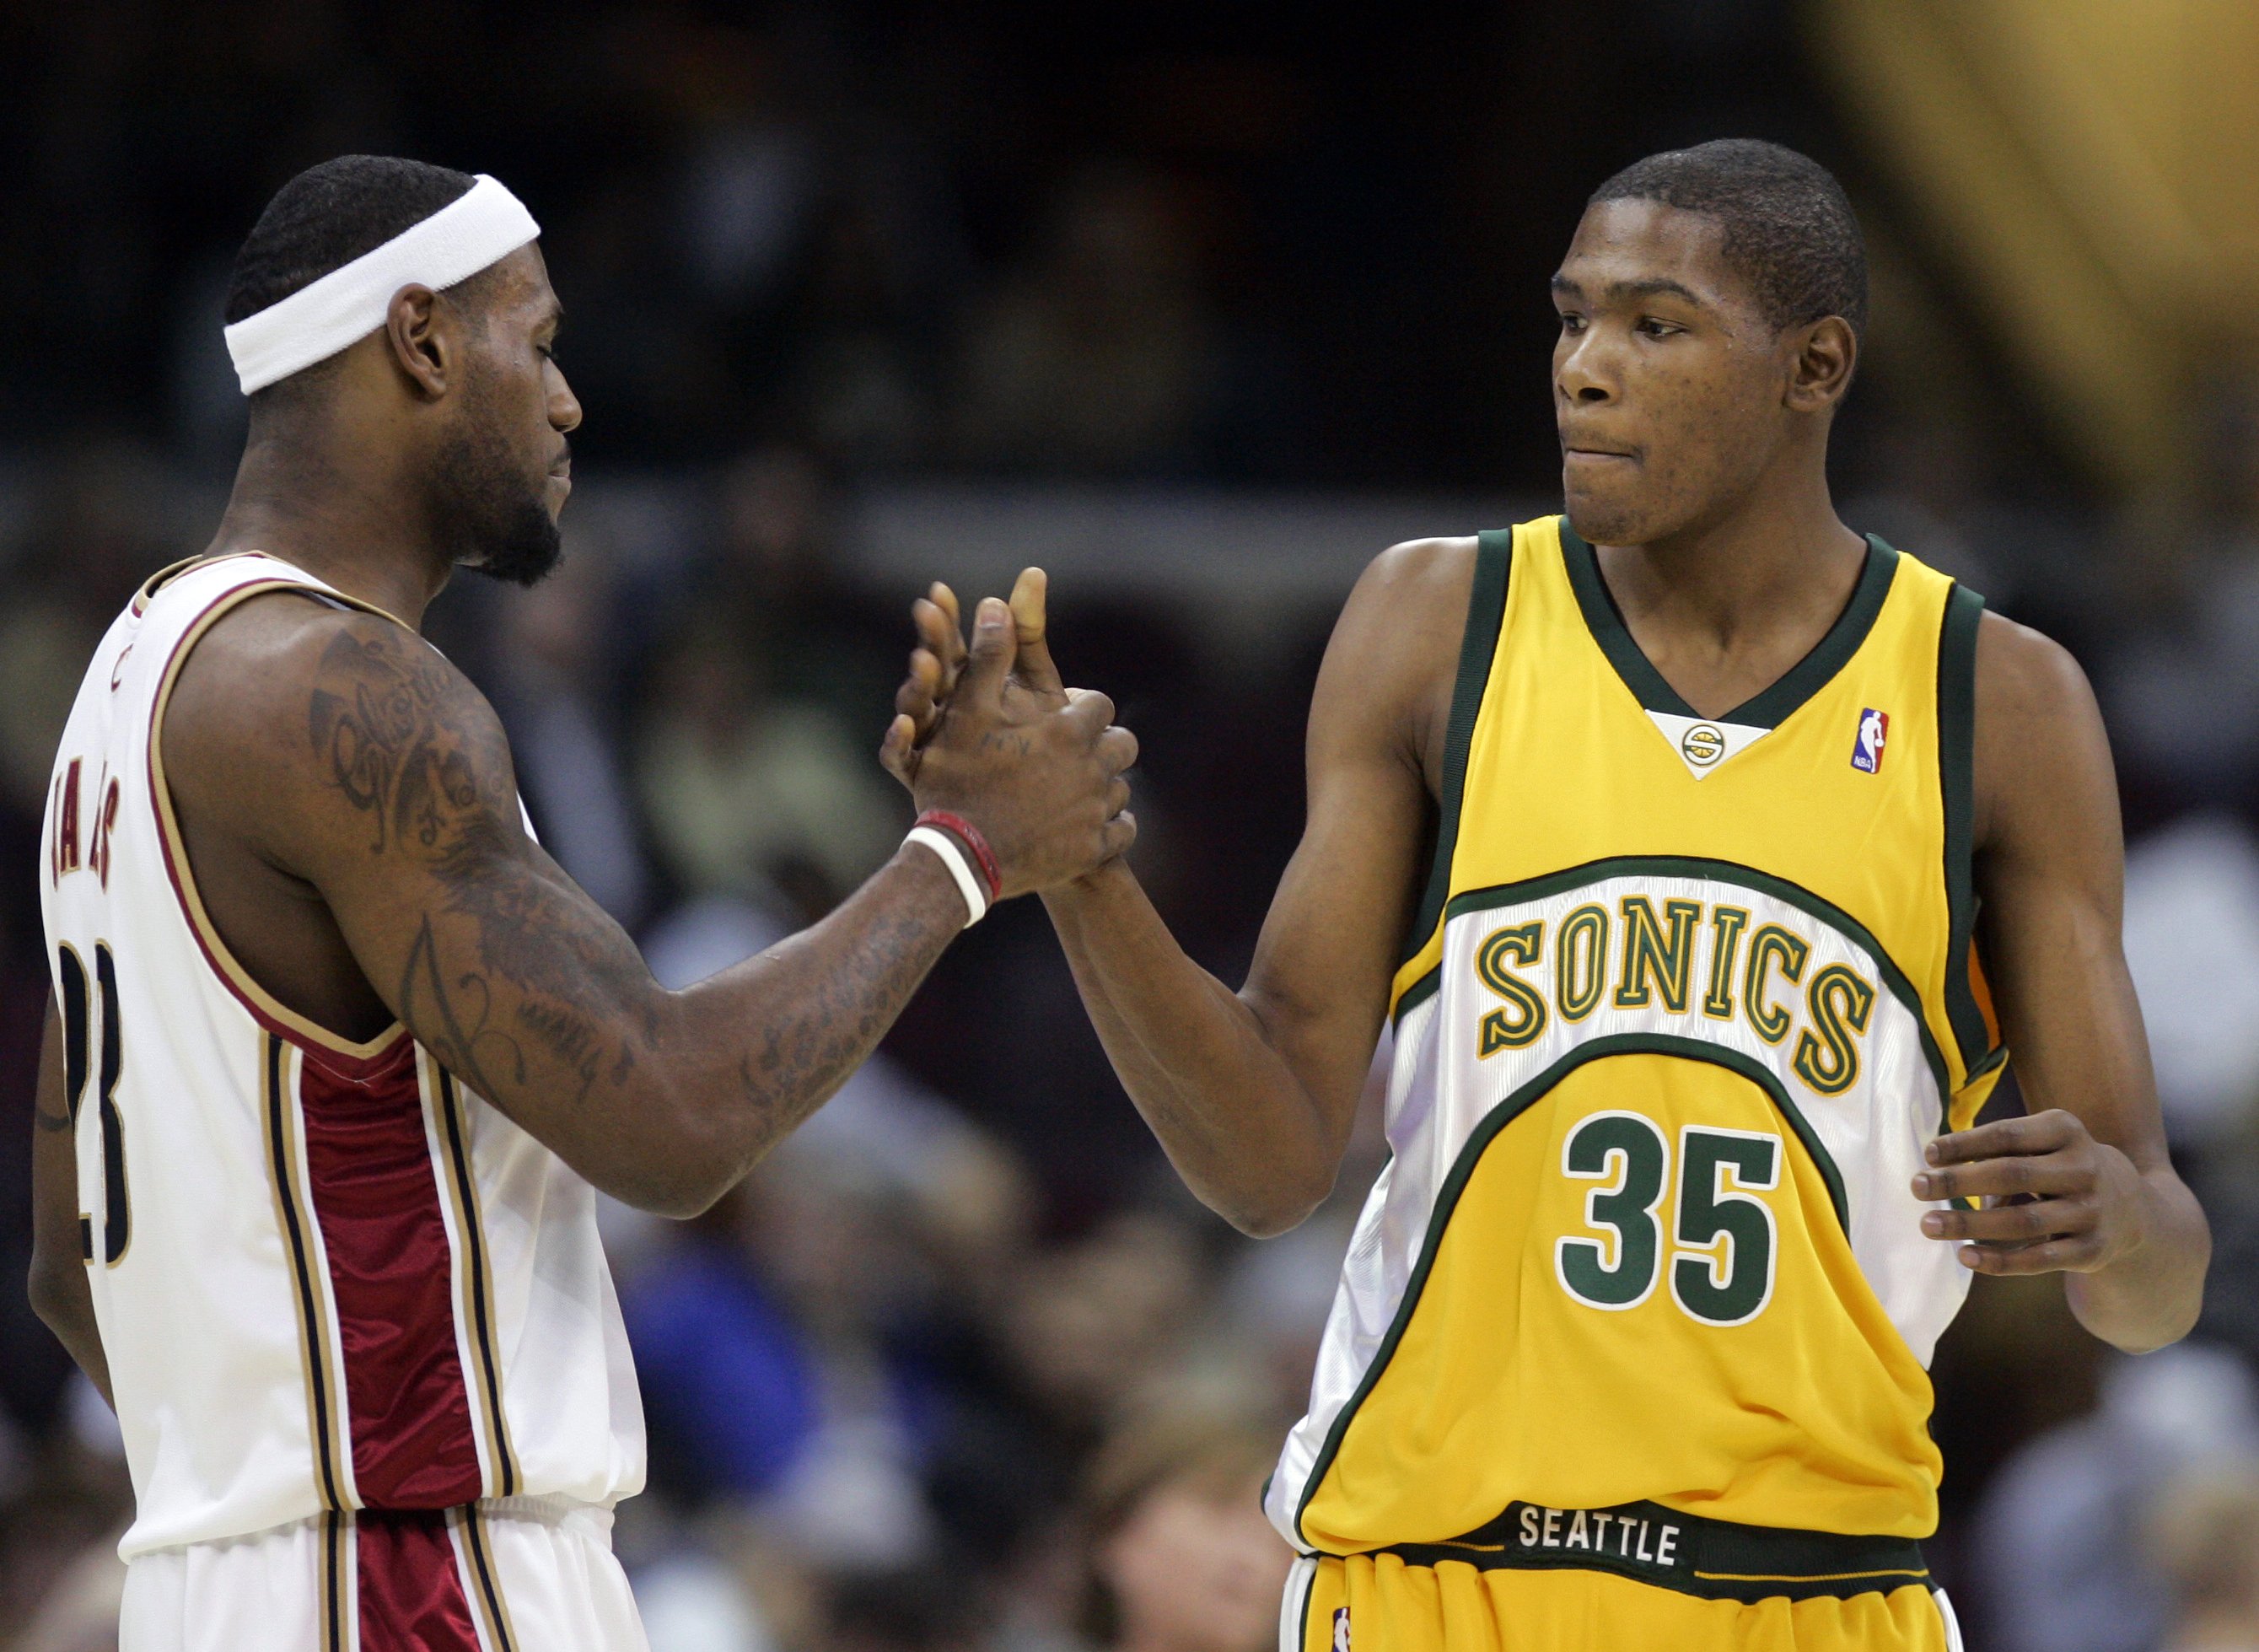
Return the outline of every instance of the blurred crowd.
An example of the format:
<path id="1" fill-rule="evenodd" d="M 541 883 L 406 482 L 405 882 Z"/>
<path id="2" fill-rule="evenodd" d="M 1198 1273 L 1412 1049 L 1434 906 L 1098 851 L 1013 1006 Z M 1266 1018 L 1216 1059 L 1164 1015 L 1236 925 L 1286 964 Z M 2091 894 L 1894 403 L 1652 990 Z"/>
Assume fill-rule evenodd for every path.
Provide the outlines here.
<path id="1" fill-rule="evenodd" d="M 695 6 L 458 7 L 441 50 L 332 5 L 236 1 L 179 30 L 158 4 L 110 4 L 0 13 L 19 94 L 0 100 L 0 147 L 23 158 L 0 202 L 0 266 L 34 302 L 0 312 L 0 1281 L 26 1263 L 30 1089 L 46 988 L 32 866 L 53 747 L 91 644 L 141 576 L 200 547 L 217 516 L 242 422 L 216 327 L 228 254 L 268 192 L 299 166 L 344 149 L 393 150 L 497 172 L 533 203 L 570 320 L 561 358 L 588 410 L 561 571 L 525 594 L 460 580 L 430 628 L 501 709 L 543 840 L 674 984 L 699 979 L 819 915 L 891 851 L 909 811 L 874 760 L 915 595 L 859 532 L 856 502 L 896 478 L 944 476 L 1001 498 L 1153 485 L 1508 492 L 1542 510 L 1555 462 L 1542 376 L 1550 324 L 1542 285 L 1586 189 L 1644 149 L 1757 125 L 1834 160 L 1768 4 L 1438 8 L 1378 41 L 1303 11 L 1194 22 L 1179 7 L 1072 25 L 1010 8 L 790 7 L 757 28 Z M 1288 1555 L 1255 1512 L 1255 1491 L 1301 1400 L 1350 1219 L 1380 1162 L 1375 1094 L 1332 1202 L 1283 1240 L 1247 1243 L 1187 1200 L 1109 1074 L 1039 909 L 1016 902 L 957 943 L 874 1062 L 732 1197 L 687 1225 L 605 1212 L 652 1430 L 652 1492 L 622 1508 L 616 1534 L 659 1652 L 1252 1652 L 1272 1642 Z M 2106 1353 L 2071 1322 L 2057 1281 L 1982 1281 L 1936 1362 L 1946 1515 L 1930 1555 L 1981 1647 L 2088 1652 L 2259 1647 L 2259 384 L 2212 385 L 2204 488 L 2136 510 L 2094 496 L 2017 407 L 1879 341 L 1839 444 L 1842 511 L 2070 644 L 2095 680 L 2117 747 L 2129 828 L 2128 936 L 2177 1150 L 2212 1215 L 2219 1249 L 2204 1325 L 2189 1346 L 2135 1362 Z M 1203 586 L 1158 596 L 1061 580 L 1053 634 L 1071 678 L 1107 688 L 1141 737 L 1139 872 L 1194 955 L 1235 981 L 1300 823 L 1301 718 L 1336 589 L 1284 611 Z M 0 1647 L 82 1652 L 107 1646 L 128 1493 L 109 1415 L 12 1287 L 0 1289 Z M 1622 117 L 1604 132 L 1560 111 L 1604 82 Z M 1564 47 L 1573 23 L 1619 47 L 1601 63 Z"/>

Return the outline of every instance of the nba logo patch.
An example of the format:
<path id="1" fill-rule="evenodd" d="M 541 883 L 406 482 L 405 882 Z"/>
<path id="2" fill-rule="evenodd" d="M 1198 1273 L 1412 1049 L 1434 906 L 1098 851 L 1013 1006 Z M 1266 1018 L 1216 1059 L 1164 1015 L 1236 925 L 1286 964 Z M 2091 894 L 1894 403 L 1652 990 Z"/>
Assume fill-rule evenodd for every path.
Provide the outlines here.
<path id="1" fill-rule="evenodd" d="M 1850 762 L 1855 769 L 1871 774 L 1878 773 L 1885 751 L 1889 721 L 1887 713 L 1866 708 L 1861 714 Z"/>
<path id="2" fill-rule="evenodd" d="M 1335 1609 L 1333 1615 L 1331 1652 L 1350 1652 L 1350 1610 L 1344 1606 Z"/>

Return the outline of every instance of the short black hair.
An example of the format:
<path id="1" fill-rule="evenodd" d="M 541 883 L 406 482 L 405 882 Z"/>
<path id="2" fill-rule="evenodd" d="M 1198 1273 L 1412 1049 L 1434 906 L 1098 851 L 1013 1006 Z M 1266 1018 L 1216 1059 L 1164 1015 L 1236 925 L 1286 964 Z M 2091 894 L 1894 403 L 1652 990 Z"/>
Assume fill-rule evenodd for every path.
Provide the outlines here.
<path id="1" fill-rule="evenodd" d="M 468 174 L 404 158 L 346 154 L 308 168 L 289 180 L 270 200 L 236 255 L 223 316 L 229 325 L 260 312 L 404 232 L 467 193 L 477 182 Z M 334 354 L 254 393 L 249 400 L 254 413 L 297 405 L 330 377 L 338 358 Z"/>
<path id="2" fill-rule="evenodd" d="M 1718 218 L 1723 225 L 1722 255 L 1752 288 L 1767 319 L 1778 330 L 1840 315 L 1856 334 L 1863 334 L 1868 312 L 1868 269 L 1863 239 L 1845 191 L 1825 167 L 1792 149 L 1761 139 L 1722 139 L 1649 156 L 1613 175 L 1591 196 L 1587 207 L 1620 200 L 1644 200 Z"/>
<path id="3" fill-rule="evenodd" d="M 418 161 L 384 156 L 344 155 L 313 167 L 291 178 L 269 201 L 237 254 L 226 298 L 224 318 L 229 325 L 257 313 L 404 232 L 466 194 L 476 182 L 471 174 Z"/>

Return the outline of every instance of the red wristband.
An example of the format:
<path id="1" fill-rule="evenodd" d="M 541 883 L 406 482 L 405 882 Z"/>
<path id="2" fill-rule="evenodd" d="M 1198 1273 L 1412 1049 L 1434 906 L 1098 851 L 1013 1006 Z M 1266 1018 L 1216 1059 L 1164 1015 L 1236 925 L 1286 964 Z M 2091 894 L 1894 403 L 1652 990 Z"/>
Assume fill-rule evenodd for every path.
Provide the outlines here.
<path id="1" fill-rule="evenodd" d="M 973 856 L 987 887 L 991 905 L 1001 898 L 1001 868 L 989 845 L 978 830 L 961 816 L 948 811 L 935 809 L 921 813 L 913 826 L 938 828 L 952 833 L 965 844 Z"/>

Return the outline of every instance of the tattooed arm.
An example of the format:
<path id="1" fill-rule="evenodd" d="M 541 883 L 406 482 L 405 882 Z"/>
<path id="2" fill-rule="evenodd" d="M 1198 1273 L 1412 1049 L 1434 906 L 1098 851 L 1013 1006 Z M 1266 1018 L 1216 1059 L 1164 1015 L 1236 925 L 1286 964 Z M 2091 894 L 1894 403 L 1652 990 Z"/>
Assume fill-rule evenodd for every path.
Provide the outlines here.
<path id="1" fill-rule="evenodd" d="M 493 710 L 467 679 L 411 632 L 382 619 L 289 599 L 260 598 L 219 622 L 185 666 L 163 729 L 167 772 L 182 813 L 310 891 L 369 987 L 450 1070 L 603 1189 L 646 1209 L 690 1214 L 711 1203 L 864 1061 L 966 917 L 961 896 L 937 857 L 906 846 L 827 919 L 759 956 L 681 993 L 659 987 L 628 937 L 523 830 L 509 746 Z M 992 842 L 1012 894 L 1081 874 L 1124 847 L 1135 827 L 1120 811 L 1133 744 L 1097 694 L 1062 711 L 1005 700 L 1013 633 L 1008 621 L 987 624 L 982 692 L 921 763 L 920 802 L 966 815 Z M 261 772 L 255 785 L 239 782 L 248 758 Z"/>

